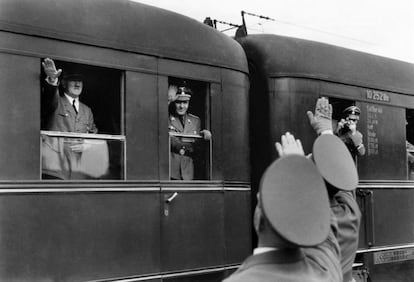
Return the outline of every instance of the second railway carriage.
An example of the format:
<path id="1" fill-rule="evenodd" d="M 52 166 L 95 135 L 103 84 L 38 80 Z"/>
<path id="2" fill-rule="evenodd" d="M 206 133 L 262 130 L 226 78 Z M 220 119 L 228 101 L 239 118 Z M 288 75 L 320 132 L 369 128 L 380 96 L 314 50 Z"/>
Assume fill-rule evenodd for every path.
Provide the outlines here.
<path id="1" fill-rule="evenodd" d="M 58 1 L 0 0 L 0 180 L 0 281 L 219 281 L 251 252 L 250 201 L 248 129 L 248 67 L 244 52 L 238 43 L 210 27 L 178 14 L 126 0 L 88 0 Z M 41 63 L 46 58 L 53 58 L 58 68 L 80 72 L 84 77 L 84 88 L 80 99 L 92 109 L 98 130 L 97 134 L 50 131 L 43 127 L 42 100 L 45 78 Z M 168 88 L 184 84 L 193 90 L 190 112 L 199 117 L 203 127 L 212 132 L 212 140 L 204 144 L 195 181 L 170 181 L 170 138 L 168 128 Z M 58 153 L 61 161 L 67 152 L 63 148 L 74 143 L 88 144 L 88 149 L 76 156 L 70 166 L 58 167 L 66 178 L 52 180 L 44 178 L 44 164 L 47 153 Z M 192 142 L 198 141 L 199 135 L 187 138 Z"/>
<path id="2" fill-rule="evenodd" d="M 354 275 L 358 281 L 414 281 L 414 201 L 413 168 L 414 114 L 414 66 L 407 63 L 317 42 L 273 35 L 250 35 L 239 40 L 247 55 L 250 73 L 250 90 L 252 182 L 253 192 L 256 188 L 261 175 L 266 167 L 277 155 L 274 148 L 274 142 L 288 130 L 301 140 L 306 153 L 311 152 L 312 144 L 316 136 L 309 124 L 306 111 L 313 111 L 317 97 L 328 97 L 333 107 L 333 120 L 339 120 L 344 109 L 349 106 L 356 105 L 361 109 L 361 117 L 357 128 L 363 135 L 366 154 L 356 159 L 360 182 L 357 191 L 359 205 L 363 214 L 359 240 L 359 246 Z"/>

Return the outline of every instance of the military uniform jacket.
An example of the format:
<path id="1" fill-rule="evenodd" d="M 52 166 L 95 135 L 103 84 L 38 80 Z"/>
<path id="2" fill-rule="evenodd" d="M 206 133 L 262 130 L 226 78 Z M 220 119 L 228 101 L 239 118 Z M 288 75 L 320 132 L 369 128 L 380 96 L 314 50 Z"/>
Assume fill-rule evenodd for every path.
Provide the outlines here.
<path id="1" fill-rule="evenodd" d="M 57 86 L 46 84 L 42 98 L 42 128 L 46 130 L 67 132 L 90 133 L 97 133 L 97 129 L 94 123 L 93 115 L 91 109 L 87 106 L 79 101 L 79 110 L 77 115 L 72 105 L 64 95 L 60 95 Z"/>
<path id="2" fill-rule="evenodd" d="M 330 282 L 342 281 L 342 273 L 340 263 L 340 250 L 335 236 L 337 229 L 336 217 L 332 213 L 331 220 L 331 230 L 327 239 L 321 244 L 317 246 L 309 248 L 285 249 L 272 251 L 250 256 L 246 259 L 238 270 L 228 278 L 223 282 L 251 282 L 255 281 L 266 282 Z"/>
<path id="3" fill-rule="evenodd" d="M 360 144 L 362 144 L 363 135 L 357 130 L 353 136 L 351 132 L 351 131 L 342 132 L 342 131 L 338 132 L 337 134 L 340 139 L 344 142 L 351 154 L 354 160 L 356 156 L 363 156 L 365 153 L 365 148 L 364 146 L 356 147 Z"/>
<path id="4" fill-rule="evenodd" d="M 337 237 L 341 252 L 341 264 L 344 280 L 342 281 L 347 282 L 352 281 L 352 267 L 358 247 L 359 229 L 361 217 L 361 213 L 355 198 L 355 191 L 351 192 L 339 191 L 331 200 L 331 209 L 335 215 L 338 223 L 338 233 Z"/>
<path id="5" fill-rule="evenodd" d="M 57 86 L 47 84 L 42 95 L 42 129 L 54 131 L 86 133 L 96 133 L 97 129 L 94 123 L 93 115 L 91 109 L 83 103 L 79 102 L 79 110 L 77 115 L 70 101 L 64 95 L 60 95 Z M 75 176 L 75 171 L 79 165 L 82 153 L 75 153 L 71 151 L 70 146 L 74 139 L 69 137 L 69 139 L 46 136 L 42 136 L 42 173 L 62 179 L 74 179 L 79 177 Z"/>
<path id="6" fill-rule="evenodd" d="M 181 138 L 173 136 L 170 136 L 171 140 L 170 169 L 170 176 L 172 179 L 187 180 L 192 180 L 194 177 L 194 170 L 193 155 L 195 150 L 194 145 L 188 142 L 182 142 Z M 184 124 L 180 121 L 179 117 L 172 115 L 169 116 L 169 132 L 174 133 L 194 135 L 199 135 L 200 133 L 201 124 L 200 119 L 196 116 L 187 113 L 184 117 Z"/>

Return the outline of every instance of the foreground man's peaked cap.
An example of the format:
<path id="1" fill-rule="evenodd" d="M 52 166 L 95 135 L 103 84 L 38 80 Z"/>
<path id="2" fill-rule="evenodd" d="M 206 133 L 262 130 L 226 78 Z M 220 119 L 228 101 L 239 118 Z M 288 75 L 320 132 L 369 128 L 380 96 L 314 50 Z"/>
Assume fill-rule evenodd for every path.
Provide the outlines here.
<path id="1" fill-rule="evenodd" d="M 348 191 L 355 189 L 358 183 L 358 173 L 353 159 L 349 151 L 343 141 L 337 136 L 329 134 L 323 134 L 316 139 L 313 146 L 313 159 L 316 166 L 324 179 L 331 185 L 338 189 Z"/>
<path id="2" fill-rule="evenodd" d="M 260 189 L 260 196 L 261 206 L 266 217 L 275 231 L 286 240 L 296 245 L 305 247 L 319 244 L 327 238 L 329 230 L 330 216 L 329 202 L 326 187 L 322 178 L 312 161 L 300 155 L 290 155 L 279 159 L 273 162 L 266 170 L 261 180 Z"/>

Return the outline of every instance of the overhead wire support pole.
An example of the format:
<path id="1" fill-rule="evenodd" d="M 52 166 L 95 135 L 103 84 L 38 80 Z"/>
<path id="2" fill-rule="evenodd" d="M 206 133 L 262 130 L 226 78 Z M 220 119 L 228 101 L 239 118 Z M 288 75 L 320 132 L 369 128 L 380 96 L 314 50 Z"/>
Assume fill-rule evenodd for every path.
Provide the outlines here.
<path id="1" fill-rule="evenodd" d="M 246 36 L 247 34 L 247 28 L 244 15 L 245 13 L 246 12 L 242 10 L 241 12 L 242 20 L 242 24 L 243 32 Z"/>
<path id="2" fill-rule="evenodd" d="M 242 20 L 242 26 L 244 30 L 245 35 L 247 35 L 247 27 L 245 19 L 245 15 L 255 16 L 256 17 L 267 20 L 272 21 L 276 21 L 275 19 L 265 16 L 247 12 L 242 10 L 241 12 Z"/>
<path id="3" fill-rule="evenodd" d="M 234 28 L 236 28 L 240 27 L 240 25 L 232 23 L 227 22 L 214 19 L 214 24 L 216 27 L 217 23 L 224 24 L 230 26 L 231 26 L 231 27 L 221 31 L 222 32 L 230 30 Z"/>

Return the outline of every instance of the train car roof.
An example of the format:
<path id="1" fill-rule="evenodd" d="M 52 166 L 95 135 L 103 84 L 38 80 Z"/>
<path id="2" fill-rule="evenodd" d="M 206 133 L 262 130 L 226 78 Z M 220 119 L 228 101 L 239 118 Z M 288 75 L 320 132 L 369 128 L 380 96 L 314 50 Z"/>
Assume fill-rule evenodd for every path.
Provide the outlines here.
<path id="1" fill-rule="evenodd" d="M 235 40 L 206 25 L 188 17 L 169 11 L 151 6 L 126 0 L 70 0 L 66 1 L 46 0 L 0 0 L 0 30 L 85 44 L 117 49 L 160 57 L 228 68 L 248 73 L 247 64 L 243 50 Z"/>
<path id="2" fill-rule="evenodd" d="M 249 62 L 254 61 L 255 65 L 263 70 L 268 77 L 298 77 L 318 79 L 380 90 L 397 92 L 407 94 L 414 94 L 414 65 L 409 63 L 331 45 L 312 41 L 274 35 L 261 34 L 257 35 L 250 35 L 239 40 L 246 52 Z"/>

